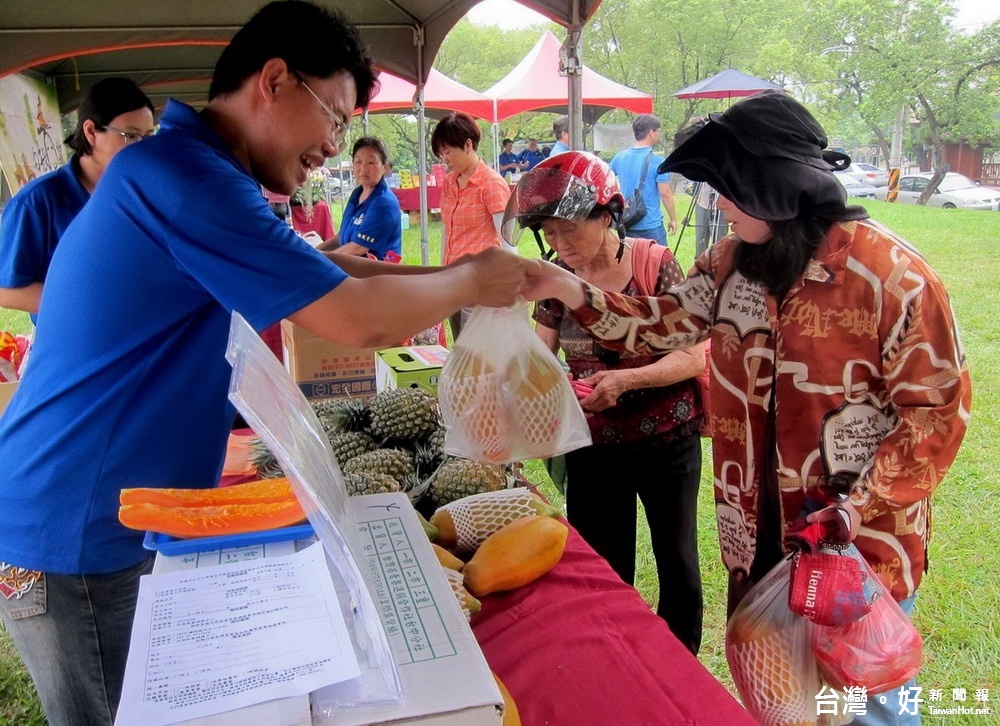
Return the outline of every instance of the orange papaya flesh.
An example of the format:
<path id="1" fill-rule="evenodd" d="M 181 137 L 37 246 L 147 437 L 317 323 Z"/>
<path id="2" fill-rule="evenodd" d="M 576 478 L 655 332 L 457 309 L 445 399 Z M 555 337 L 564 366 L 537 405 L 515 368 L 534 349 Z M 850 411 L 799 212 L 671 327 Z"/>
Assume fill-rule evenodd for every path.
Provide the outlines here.
<path id="1" fill-rule="evenodd" d="M 287 479 L 283 477 L 248 482 L 231 486 L 210 488 L 130 488 L 122 489 L 120 495 L 120 504 L 127 505 L 144 503 L 167 507 L 192 507 L 233 504 L 253 504 L 288 500 L 296 498 Z"/>
<path id="2" fill-rule="evenodd" d="M 122 505 L 119 510 L 119 519 L 122 524 L 131 529 L 154 531 L 177 538 L 191 538 L 220 536 L 275 529 L 302 523 L 307 517 L 296 499 L 288 499 L 283 501 L 251 504 L 234 504 L 193 507 L 167 507 L 146 503 Z"/>

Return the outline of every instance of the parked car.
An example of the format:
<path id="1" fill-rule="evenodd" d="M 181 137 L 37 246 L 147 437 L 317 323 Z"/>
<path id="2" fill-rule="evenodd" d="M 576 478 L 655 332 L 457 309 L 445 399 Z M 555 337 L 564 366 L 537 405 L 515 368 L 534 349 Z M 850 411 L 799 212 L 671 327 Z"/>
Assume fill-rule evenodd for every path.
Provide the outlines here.
<path id="1" fill-rule="evenodd" d="M 888 171 L 867 163 L 852 163 L 845 171 L 860 181 L 865 182 L 875 187 L 888 186 Z"/>
<path id="2" fill-rule="evenodd" d="M 342 194 L 344 187 L 344 182 L 339 178 L 333 175 L 329 175 L 326 180 L 327 189 L 331 197 L 338 197 Z"/>
<path id="3" fill-rule="evenodd" d="M 938 187 L 928 200 L 927 206 L 946 208 L 959 208 L 989 210 L 998 210 L 1000 206 L 1000 191 L 980 186 L 972 180 L 961 174 L 949 172 L 944 177 Z M 902 203 L 915 204 L 918 198 L 925 189 L 933 175 L 932 172 L 901 176 L 897 200 Z M 876 193 L 876 198 L 885 201 L 889 187 L 879 187 Z"/>
<path id="4" fill-rule="evenodd" d="M 834 174 L 840 182 L 845 188 L 849 197 L 862 198 L 875 198 L 877 187 L 867 183 L 860 181 L 846 171 L 835 171 Z"/>

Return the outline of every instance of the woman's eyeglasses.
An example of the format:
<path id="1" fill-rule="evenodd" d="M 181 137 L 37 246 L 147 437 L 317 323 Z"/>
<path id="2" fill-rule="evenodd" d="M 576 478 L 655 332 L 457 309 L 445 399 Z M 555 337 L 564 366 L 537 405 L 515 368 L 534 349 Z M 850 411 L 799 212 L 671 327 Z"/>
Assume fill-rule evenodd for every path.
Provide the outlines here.
<path id="1" fill-rule="evenodd" d="M 103 130 L 117 133 L 125 139 L 126 145 L 129 145 L 150 137 L 154 135 L 156 131 L 151 131 L 145 134 L 134 132 L 125 131 L 109 125 L 104 125 Z"/>

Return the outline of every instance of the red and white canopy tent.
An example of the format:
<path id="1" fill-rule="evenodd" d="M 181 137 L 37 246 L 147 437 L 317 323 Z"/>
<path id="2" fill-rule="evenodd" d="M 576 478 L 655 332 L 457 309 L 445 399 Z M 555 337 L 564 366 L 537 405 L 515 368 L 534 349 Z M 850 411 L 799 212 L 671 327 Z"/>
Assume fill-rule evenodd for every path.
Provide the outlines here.
<path id="1" fill-rule="evenodd" d="M 569 106 L 568 92 L 564 77 L 560 75 L 560 41 L 547 30 L 521 62 L 502 79 L 484 93 L 495 101 L 494 122 L 500 122 L 518 114 L 529 111 L 547 111 L 567 113 Z M 584 121 L 590 123 L 608 111 L 614 109 L 623 109 L 637 113 L 652 113 L 654 97 L 605 78 L 585 65 L 582 68 L 582 100 Z"/>
<path id="2" fill-rule="evenodd" d="M 428 115 L 434 117 L 434 111 L 440 112 L 461 111 L 477 118 L 491 120 L 493 116 L 493 100 L 485 95 L 457 82 L 432 67 L 422 90 L 424 94 L 423 106 Z M 417 100 L 418 87 L 414 83 L 389 73 L 384 72 L 379 75 L 380 89 L 368 106 L 368 113 L 391 112 L 418 112 Z"/>
<path id="3" fill-rule="evenodd" d="M 495 103 L 493 120 L 494 148 L 498 147 L 498 123 L 526 111 L 547 111 L 566 114 L 571 107 L 567 85 L 561 71 L 561 44 L 550 31 L 546 31 L 524 59 L 502 79 L 485 92 Z M 586 66 L 581 64 L 581 89 L 582 121 L 591 124 L 604 113 L 614 109 L 623 109 L 637 113 L 652 113 L 654 98 L 650 95 L 623 85 L 602 76 Z M 571 133 L 571 138 L 579 138 Z"/>

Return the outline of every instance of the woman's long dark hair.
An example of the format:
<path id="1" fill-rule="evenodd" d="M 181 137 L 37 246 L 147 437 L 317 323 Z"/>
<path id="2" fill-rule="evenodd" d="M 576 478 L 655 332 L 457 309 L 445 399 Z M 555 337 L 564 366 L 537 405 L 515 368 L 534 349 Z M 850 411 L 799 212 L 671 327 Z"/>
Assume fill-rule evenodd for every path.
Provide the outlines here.
<path id="1" fill-rule="evenodd" d="M 785 296 L 795 281 L 804 271 L 809 261 L 824 239 L 833 222 L 816 216 L 802 215 L 792 220 L 769 223 L 772 234 L 771 239 L 762 244 L 752 244 L 741 241 L 736 246 L 734 260 L 736 269 L 747 278 L 762 283 L 769 292 L 780 300 Z"/>

